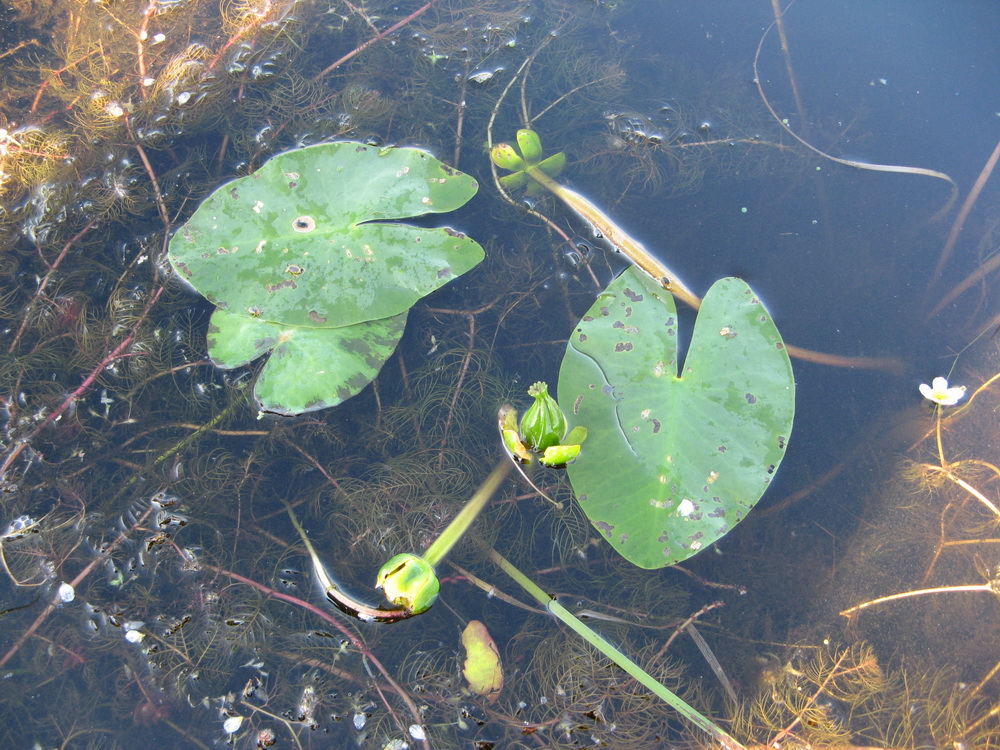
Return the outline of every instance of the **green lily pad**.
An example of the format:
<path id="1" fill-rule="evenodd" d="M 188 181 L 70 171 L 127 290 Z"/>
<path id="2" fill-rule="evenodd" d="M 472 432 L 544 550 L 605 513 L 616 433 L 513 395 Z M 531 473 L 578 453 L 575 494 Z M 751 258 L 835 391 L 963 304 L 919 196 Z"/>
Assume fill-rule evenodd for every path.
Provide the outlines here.
<path id="1" fill-rule="evenodd" d="M 447 228 L 427 228 L 395 223 L 399 219 L 454 210 L 468 201 L 477 191 L 477 181 L 415 148 L 379 149 L 351 141 L 306 147 L 275 156 L 252 175 L 228 183 L 209 196 L 170 241 L 168 257 L 177 274 L 218 307 L 208 353 L 220 368 L 238 366 L 281 346 L 263 369 L 255 391 L 263 410 L 299 414 L 299 405 L 308 404 L 305 411 L 332 405 L 357 392 L 373 379 L 401 336 L 406 312 L 422 297 L 475 266 L 485 257 L 481 246 L 463 234 Z M 309 365 L 311 373 L 324 373 L 322 378 L 295 372 L 292 363 Z"/>
<path id="2" fill-rule="evenodd" d="M 577 461 L 567 468 L 579 502 L 593 524 L 621 555 L 642 568 L 653 569 L 681 562 L 719 539 L 743 519 L 765 491 L 783 457 L 791 431 L 794 412 L 794 381 L 787 351 L 767 310 L 744 282 L 730 277 L 715 283 L 702 302 L 682 372 L 678 375 L 678 323 L 673 297 L 642 272 L 632 267 L 615 280 L 588 311 L 571 336 L 560 370 L 559 398 L 572 423 L 588 427 L 589 439 Z"/>
<path id="3" fill-rule="evenodd" d="M 269 352 L 271 356 L 254 385 L 254 397 L 270 412 L 283 415 L 293 415 L 334 406 L 355 395 L 374 379 L 402 337 L 407 317 L 406 312 L 390 317 L 339 328 L 290 326 L 233 314 L 217 308 L 212 315 L 208 333 L 209 350 L 216 365 L 225 369 L 242 366 Z"/>

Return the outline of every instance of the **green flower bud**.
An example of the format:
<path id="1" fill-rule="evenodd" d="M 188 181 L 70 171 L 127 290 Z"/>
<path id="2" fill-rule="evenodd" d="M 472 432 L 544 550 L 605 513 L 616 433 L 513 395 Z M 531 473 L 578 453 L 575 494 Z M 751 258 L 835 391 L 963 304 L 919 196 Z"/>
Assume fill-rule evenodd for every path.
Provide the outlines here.
<path id="1" fill-rule="evenodd" d="M 377 575 L 376 588 L 382 588 L 389 602 L 414 613 L 420 613 L 430 608 L 438 596 L 440 584 L 433 568 L 426 560 L 414 554 L 404 553 L 393 557 L 382 566 Z"/>
<path id="2" fill-rule="evenodd" d="M 547 392 L 547 384 L 543 382 L 535 382 L 527 392 L 536 399 L 524 414 L 521 421 L 521 437 L 525 444 L 533 450 L 542 453 L 549 447 L 558 445 L 567 431 L 568 424 L 565 416 L 558 404 Z"/>
<path id="3" fill-rule="evenodd" d="M 539 137 L 535 131 L 528 129 L 521 129 L 517 131 L 516 137 L 517 143 L 524 161 L 532 165 L 537 164 L 541 159 L 543 152 Z"/>
<path id="4" fill-rule="evenodd" d="M 511 171 L 519 171 L 524 169 L 528 166 L 512 145 L 505 143 L 501 143 L 494 146 L 491 152 L 491 159 L 496 166 Z"/>

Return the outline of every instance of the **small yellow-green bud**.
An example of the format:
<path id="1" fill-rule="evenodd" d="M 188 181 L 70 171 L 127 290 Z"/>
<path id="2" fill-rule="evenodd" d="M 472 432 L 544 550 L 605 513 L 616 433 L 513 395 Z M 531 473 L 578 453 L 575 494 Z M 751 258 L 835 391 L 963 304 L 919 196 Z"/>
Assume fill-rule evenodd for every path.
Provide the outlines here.
<path id="1" fill-rule="evenodd" d="M 438 596 L 440 584 L 433 568 L 425 559 L 410 553 L 403 553 L 393 557 L 382 566 L 377 575 L 376 588 L 382 588 L 389 602 L 414 613 L 420 613 L 430 608 Z"/>
<path id="2" fill-rule="evenodd" d="M 519 171 L 525 169 L 527 165 L 524 160 L 517 152 L 511 144 L 501 143 L 494 146 L 491 152 L 491 158 L 495 165 L 503 169 L 514 171 Z"/>
<path id="3" fill-rule="evenodd" d="M 548 448 L 559 444 L 566 433 L 568 426 L 566 418 L 558 404 L 547 392 L 547 384 L 543 382 L 536 382 L 527 391 L 535 400 L 522 416 L 521 425 L 521 435 L 523 442 L 531 449 L 542 454 Z"/>
<path id="4" fill-rule="evenodd" d="M 516 138 L 519 149 L 524 161 L 531 165 L 537 164 L 541 160 L 543 152 L 539 137 L 535 131 L 528 129 L 521 129 L 517 131 Z"/>

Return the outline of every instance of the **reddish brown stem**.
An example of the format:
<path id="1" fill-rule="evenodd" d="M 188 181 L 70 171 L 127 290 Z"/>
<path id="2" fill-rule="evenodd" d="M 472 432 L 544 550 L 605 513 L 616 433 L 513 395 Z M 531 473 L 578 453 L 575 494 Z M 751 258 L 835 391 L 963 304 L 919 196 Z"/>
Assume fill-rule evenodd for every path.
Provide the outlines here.
<path id="1" fill-rule="evenodd" d="M 259 12 L 255 20 L 238 30 L 223 46 L 216 56 L 211 60 L 207 66 L 207 70 L 211 71 L 230 47 L 247 34 L 262 24 L 269 16 L 273 6 L 270 0 L 268 0 L 263 10 Z"/>
<path id="2" fill-rule="evenodd" d="M 320 79 L 335 69 L 375 43 L 404 26 L 427 11 L 437 0 L 431 0 L 423 6 L 389 28 L 373 37 L 353 50 L 337 60 L 319 73 L 314 76 L 313 80 Z"/>
<path id="3" fill-rule="evenodd" d="M 983 168 L 954 221 L 927 288 L 932 287 L 939 279 L 945 265 L 950 257 L 966 219 L 1000 158 L 1000 140 L 996 146 Z"/>
<path id="4" fill-rule="evenodd" d="M 95 222 L 91 221 L 75 235 L 67 241 L 63 248 L 55 260 L 51 264 L 47 263 L 49 269 L 40 282 L 34 298 L 28 307 L 29 312 L 31 307 L 41 296 L 52 277 L 52 273 L 56 270 L 72 246 L 85 234 L 94 226 Z M 14 338 L 8 351 L 13 354 L 23 335 L 28 323 L 29 315 L 26 310 L 20 326 Z"/>
<path id="5" fill-rule="evenodd" d="M 83 395 L 106 367 L 121 356 L 127 356 L 123 353 L 132 343 L 135 337 L 135 328 L 133 331 L 105 356 L 84 380 L 81 385 L 65 398 L 63 402 L 51 412 L 25 437 L 19 440 L 12 450 L 8 453 L 0 468 L 0 479 L 4 476 L 12 464 L 26 447 L 47 427 L 60 417 L 67 408 Z M 161 286 L 155 291 L 142 314 L 141 319 L 144 319 L 165 288 Z"/>

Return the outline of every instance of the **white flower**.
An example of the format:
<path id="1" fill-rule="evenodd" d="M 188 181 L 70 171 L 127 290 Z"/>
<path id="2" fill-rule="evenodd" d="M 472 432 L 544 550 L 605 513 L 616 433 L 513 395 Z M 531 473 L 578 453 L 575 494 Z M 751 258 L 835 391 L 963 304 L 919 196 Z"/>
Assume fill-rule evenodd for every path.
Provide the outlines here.
<path id="1" fill-rule="evenodd" d="M 919 385 L 920 392 L 925 398 L 943 406 L 951 406 L 957 404 L 964 396 L 966 390 L 966 386 L 956 386 L 950 387 L 946 378 L 938 376 L 934 378 L 931 385 L 923 383 Z"/>

